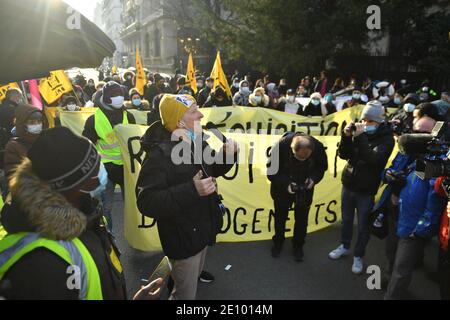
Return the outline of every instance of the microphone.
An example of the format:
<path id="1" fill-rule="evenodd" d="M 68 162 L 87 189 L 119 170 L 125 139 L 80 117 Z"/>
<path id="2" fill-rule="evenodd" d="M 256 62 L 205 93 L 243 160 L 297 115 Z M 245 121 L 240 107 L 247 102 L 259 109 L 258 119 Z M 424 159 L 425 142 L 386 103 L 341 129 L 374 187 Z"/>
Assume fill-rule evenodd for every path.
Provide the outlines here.
<path id="1" fill-rule="evenodd" d="M 421 154 L 425 154 L 429 152 L 428 150 L 430 142 L 432 142 L 434 138 L 431 134 L 405 134 L 400 137 L 398 141 L 399 149 L 402 154 L 413 155 Z"/>

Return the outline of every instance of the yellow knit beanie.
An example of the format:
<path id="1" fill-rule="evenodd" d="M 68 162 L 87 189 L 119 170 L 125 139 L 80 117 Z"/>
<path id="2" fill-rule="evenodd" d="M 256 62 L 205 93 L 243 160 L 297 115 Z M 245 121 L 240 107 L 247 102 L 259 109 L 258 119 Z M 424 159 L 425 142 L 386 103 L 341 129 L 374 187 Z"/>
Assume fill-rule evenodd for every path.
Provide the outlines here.
<path id="1" fill-rule="evenodd" d="M 177 128 L 179 122 L 183 117 L 184 115 L 193 104 L 196 104 L 196 100 L 192 96 L 188 95 L 175 95 L 165 94 L 160 103 L 160 114 L 163 126 L 170 132 L 174 132 Z"/>

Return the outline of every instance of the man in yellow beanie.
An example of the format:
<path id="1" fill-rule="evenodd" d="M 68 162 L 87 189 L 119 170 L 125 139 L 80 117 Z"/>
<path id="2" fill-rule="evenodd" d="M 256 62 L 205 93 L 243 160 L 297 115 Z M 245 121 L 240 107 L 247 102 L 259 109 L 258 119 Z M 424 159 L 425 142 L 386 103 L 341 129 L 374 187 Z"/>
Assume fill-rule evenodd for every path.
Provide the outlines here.
<path id="1" fill-rule="evenodd" d="M 203 141 L 200 121 L 203 117 L 194 98 L 188 95 L 165 95 L 162 99 L 160 105 L 161 120 L 152 124 L 143 138 L 143 148 L 147 155 L 141 170 L 136 189 L 138 207 L 141 213 L 156 220 L 160 238 L 164 253 L 170 258 L 173 268 L 171 276 L 174 281 L 174 285 L 170 299 L 177 300 L 195 300 L 198 279 L 203 268 L 207 247 L 214 244 L 223 222 L 223 206 L 217 191 L 215 178 L 225 175 L 234 165 L 238 149 L 235 142 L 228 140 L 218 154 Z M 202 154 L 211 154 L 216 159 L 223 159 L 222 155 L 233 155 L 231 163 L 221 164 L 194 160 L 193 146 L 202 148 Z"/>

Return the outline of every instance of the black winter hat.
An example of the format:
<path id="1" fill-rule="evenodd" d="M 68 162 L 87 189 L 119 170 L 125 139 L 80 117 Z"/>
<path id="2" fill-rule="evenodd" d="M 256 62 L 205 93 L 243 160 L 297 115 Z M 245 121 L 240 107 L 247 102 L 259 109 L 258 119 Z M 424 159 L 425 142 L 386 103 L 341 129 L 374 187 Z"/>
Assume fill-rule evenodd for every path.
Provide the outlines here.
<path id="1" fill-rule="evenodd" d="M 102 89 L 103 97 L 103 101 L 107 104 L 111 104 L 112 102 L 111 97 L 124 96 L 125 96 L 124 90 L 122 86 L 116 82 L 112 81 L 111 81 L 107 83 L 106 83 Z"/>
<path id="2" fill-rule="evenodd" d="M 40 179 L 49 183 L 52 190 L 59 192 L 71 190 L 79 185 L 89 178 L 93 177 L 97 174 L 100 163 L 100 157 L 94 145 L 88 139 L 75 135 L 70 129 L 63 127 L 59 127 L 43 131 L 28 153 L 28 157 L 31 161 L 33 171 Z"/>

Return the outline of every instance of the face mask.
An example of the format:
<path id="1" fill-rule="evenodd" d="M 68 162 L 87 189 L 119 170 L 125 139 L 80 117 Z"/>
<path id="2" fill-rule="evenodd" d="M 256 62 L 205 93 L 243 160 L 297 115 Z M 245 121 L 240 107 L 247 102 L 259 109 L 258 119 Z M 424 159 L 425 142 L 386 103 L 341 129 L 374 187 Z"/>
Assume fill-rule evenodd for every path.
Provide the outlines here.
<path id="1" fill-rule="evenodd" d="M 31 125 L 27 125 L 27 129 L 28 133 L 36 135 L 40 134 L 42 132 L 43 124 L 41 123 L 42 124 Z"/>
<path id="2" fill-rule="evenodd" d="M 429 90 L 429 88 L 427 87 L 423 87 L 422 90 L 424 92 L 428 92 Z"/>
<path id="3" fill-rule="evenodd" d="M 399 98 L 394 98 L 394 102 L 396 105 L 400 105 L 401 103 L 401 99 Z"/>
<path id="4" fill-rule="evenodd" d="M 365 133 L 370 135 L 375 133 L 377 130 L 378 126 L 376 125 L 368 125 L 370 126 L 366 126 L 364 130 Z"/>
<path id="5" fill-rule="evenodd" d="M 97 177 L 100 183 L 98 187 L 94 190 L 93 191 L 89 191 L 79 190 L 83 193 L 88 193 L 93 198 L 99 197 L 104 190 L 105 192 L 108 181 L 108 175 L 103 163 L 101 163 L 98 177 Z"/>
<path id="6" fill-rule="evenodd" d="M 361 97 L 362 96 L 358 94 L 354 94 L 353 97 L 354 100 L 359 100 Z"/>
<path id="7" fill-rule="evenodd" d="M 132 101 L 133 105 L 137 107 L 141 105 L 141 99 L 133 99 Z"/>
<path id="8" fill-rule="evenodd" d="M 66 108 L 68 111 L 76 111 L 77 109 L 77 105 L 71 104 L 69 105 L 67 105 Z"/>
<path id="9" fill-rule="evenodd" d="M 389 97 L 385 96 L 380 96 L 378 100 L 382 103 L 386 103 L 390 101 Z"/>
<path id="10" fill-rule="evenodd" d="M 262 97 L 260 96 L 255 96 L 255 98 L 254 98 L 256 103 L 259 104 L 262 102 Z"/>
<path id="11" fill-rule="evenodd" d="M 188 129 L 187 135 L 190 140 L 194 142 L 196 141 L 198 135 L 192 130 Z"/>
<path id="12" fill-rule="evenodd" d="M 332 97 L 330 96 L 326 98 L 326 102 L 328 103 L 332 103 Z"/>
<path id="13" fill-rule="evenodd" d="M 197 83 L 197 87 L 200 89 L 202 89 L 204 85 L 203 83 Z"/>
<path id="14" fill-rule="evenodd" d="M 408 113 L 412 113 L 414 110 L 416 106 L 414 104 L 408 103 L 406 104 L 405 104 L 403 108 L 404 108 L 404 111 Z"/>
<path id="15" fill-rule="evenodd" d="M 112 101 L 111 106 L 116 109 L 118 109 L 122 108 L 124 102 L 124 98 L 123 96 L 119 96 L 117 97 L 112 97 L 111 100 Z"/>
<path id="16" fill-rule="evenodd" d="M 239 88 L 239 83 L 235 83 L 232 85 L 236 88 Z"/>
<path id="17" fill-rule="evenodd" d="M 240 89 L 240 93 L 246 95 L 248 95 L 250 93 L 250 89 L 247 87 L 243 87 Z"/>
<path id="18" fill-rule="evenodd" d="M 295 96 L 288 96 L 288 102 L 293 103 L 295 102 Z"/>
<path id="19" fill-rule="evenodd" d="M 311 101 L 313 105 L 317 106 L 320 105 L 321 101 L 316 99 L 312 99 L 312 101 Z"/>
<path id="20" fill-rule="evenodd" d="M 207 83 L 207 87 L 210 88 L 214 87 L 213 86 L 213 84 L 211 83 Z"/>

